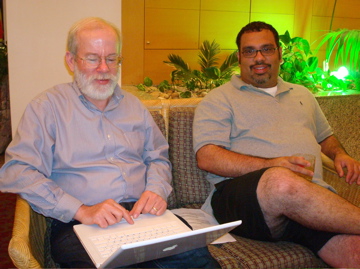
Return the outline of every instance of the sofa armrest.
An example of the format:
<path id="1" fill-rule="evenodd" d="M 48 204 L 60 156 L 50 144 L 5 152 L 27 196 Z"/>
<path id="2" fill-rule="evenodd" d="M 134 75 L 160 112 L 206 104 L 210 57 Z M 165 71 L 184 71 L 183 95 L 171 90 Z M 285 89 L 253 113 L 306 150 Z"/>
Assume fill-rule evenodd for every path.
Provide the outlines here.
<path id="1" fill-rule="evenodd" d="M 31 218 L 31 209 L 28 203 L 23 199 L 19 196 L 17 196 L 15 211 L 13 231 L 12 237 L 9 243 L 8 251 L 10 257 L 14 264 L 18 268 L 42 268 L 41 263 L 43 263 L 34 257 L 34 253 L 36 253 L 43 256 L 43 244 L 36 250 L 32 249 L 34 246 L 33 242 L 33 238 L 30 239 L 30 233 L 34 237 L 42 237 L 39 241 L 43 241 L 43 236 L 45 235 L 38 231 L 30 231 L 31 227 L 38 227 L 44 229 L 45 221 L 45 217 L 39 218 Z M 34 223 L 30 224 L 32 220 Z"/>
<path id="2" fill-rule="evenodd" d="M 336 172 L 335 169 L 333 161 L 328 157 L 326 155 L 322 154 L 323 172 L 323 177 L 326 182 L 335 188 L 335 189 L 340 196 L 357 206 L 360 206 L 360 186 L 355 183 L 351 185 L 347 184 L 344 178 L 340 178 Z"/>

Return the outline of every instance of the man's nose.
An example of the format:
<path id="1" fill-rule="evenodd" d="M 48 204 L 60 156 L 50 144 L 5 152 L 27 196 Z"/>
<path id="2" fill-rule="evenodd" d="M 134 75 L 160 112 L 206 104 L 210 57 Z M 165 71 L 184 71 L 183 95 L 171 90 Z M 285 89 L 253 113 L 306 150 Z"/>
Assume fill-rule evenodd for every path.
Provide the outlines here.
<path id="1" fill-rule="evenodd" d="M 254 59 L 256 62 L 260 60 L 263 61 L 265 58 L 261 52 L 261 50 L 258 50 L 254 53 L 256 53 L 254 57 Z"/>
<path id="2" fill-rule="evenodd" d="M 106 60 L 105 58 L 100 58 L 100 63 L 98 67 L 97 68 L 98 71 L 106 72 L 110 70 L 109 66 L 107 65 Z"/>

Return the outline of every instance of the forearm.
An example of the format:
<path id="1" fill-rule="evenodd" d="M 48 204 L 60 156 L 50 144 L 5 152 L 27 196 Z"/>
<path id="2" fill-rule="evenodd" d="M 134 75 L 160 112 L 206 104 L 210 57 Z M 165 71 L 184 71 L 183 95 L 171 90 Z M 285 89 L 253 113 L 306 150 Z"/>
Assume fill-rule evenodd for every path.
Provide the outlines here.
<path id="1" fill-rule="evenodd" d="M 345 150 L 337 138 L 333 135 L 326 138 L 326 139 L 321 142 L 320 141 L 321 150 L 323 153 L 333 160 L 335 160 L 336 155 L 341 154 L 347 154 Z"/>
<path id="2" fill-rule="evenodd" d="M 199 168 L 208 172 L 219 175 L 225 177 L 233 177 L 240 176 L 247 173 L 267 167 L 275 166 L 274 159 L 268 159 L 257 157 L 245 155 L 230 151 L 218 146 L 214 145 L 205 145 L 197 151 L 196 155 Z"/>
<path id="3" fill-rule="evenodd" d="M 58 219 L 65 222 L 70 221 L 80 205 L 81 205 L 81 202 L 64 192 L 54 181 L 49 179 L 42 173 L 41 173 L 31 166 L 17 161 L 8 161 L 0 171 L 0 190 L 6 192 L 18 193 L 23 198 L 28 201 L 31 206 L 34 210 L 42 215 Z"/>

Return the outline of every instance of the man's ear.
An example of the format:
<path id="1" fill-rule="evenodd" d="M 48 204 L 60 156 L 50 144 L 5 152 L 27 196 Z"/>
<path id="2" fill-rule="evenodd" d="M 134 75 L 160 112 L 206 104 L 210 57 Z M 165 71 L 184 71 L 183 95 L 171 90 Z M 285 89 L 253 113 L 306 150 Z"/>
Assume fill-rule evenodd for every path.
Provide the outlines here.
<path id="1" fill-rule="evenodd" d="M 237 53 L 238 63 L 241 64 L 241 54 L 238 50 Z"/>
<path id="2" fill-rule="evenodd" d="M 66 62 L 69 68 L 72 72 L 74 72 L 75 66 L 75 54 L 74 56 L 71 52 L 67 51 L 65 57 Z"/>
<path id="3" fill-rule="evenodd" d="M 280 46 L 278 50 L 279 52 L 279 58 L 280 62 L 283 62 L 282 55 L 282 47 Z"/>

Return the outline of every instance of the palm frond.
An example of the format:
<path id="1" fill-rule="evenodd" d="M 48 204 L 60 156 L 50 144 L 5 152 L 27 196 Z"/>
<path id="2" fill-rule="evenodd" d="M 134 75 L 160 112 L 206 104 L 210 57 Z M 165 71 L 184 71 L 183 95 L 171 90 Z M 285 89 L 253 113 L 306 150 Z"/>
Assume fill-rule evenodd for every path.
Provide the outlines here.
<path id="1" fill-rule="evenodd" d="M 222 73 L 225 72 L 226 72 L 231 69 L 231 70 L 238 65 L 238 62 L 237 51 L 234 51 L 234 52 L 227 56 L 226 58 L 220 67 L 221 68 L 219 68 Z"/>
<path id="2" fill-rule="evenodd" d="M 183 60 L 181 56 L 173 54 L 169 54 L 168 57 L 169 61 L 165 61 L 163 62 L 171 66 L 172 66 L 176 69 L 178 69 L 186 73 L 189 72 L 191 72 L 191 70 L 188 64 Z"/>
<path id="3" fill-rule="evenodd" d="M 340 30 L 333 31 L 326 34 L 325 35 L 319 44 L 316 50 L 317 51 L 324 45 L 326 44 L 326 59 L 329 61 L 332 55 L 334 54 L 334 62 L 336 65 L 340 61 L 345 64 L 348 61 L 351 69 L 355 70 L 360 68 L 359 58 L 360 48 L 360 30 L 356 29 L 351 30 L 347 29 L 338 29 Z"/>
<path id="4" fill-rule="evenodd" d="M 215 56 L 220 53 L 220 48 L 219 44 L 215 42 L 215 40 L 211 43 L 207 40 L 205 40 L 200 47 L 199 60 L 198 62 L 201 67 L 201 70 L 204 72 L 205 69 L 216 65 L 219 58 Z"/>

